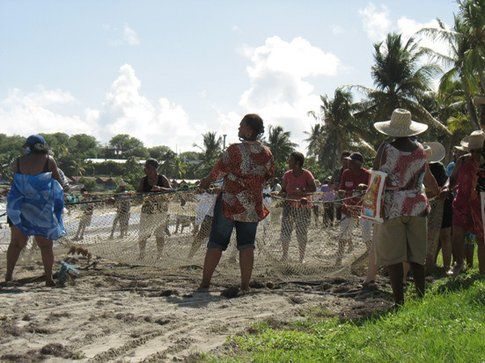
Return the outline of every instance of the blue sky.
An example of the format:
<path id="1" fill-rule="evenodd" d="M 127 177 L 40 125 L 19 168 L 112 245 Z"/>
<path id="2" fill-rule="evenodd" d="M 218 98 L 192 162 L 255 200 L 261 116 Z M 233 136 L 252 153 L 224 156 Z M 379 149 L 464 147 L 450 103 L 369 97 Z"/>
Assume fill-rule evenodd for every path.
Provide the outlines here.
<path id="1" fill-rule="evenodd" d="M 104 142 L 117 133 L 128 133 L 141 139 L 148 145 L 165 144 L 179 151 L 192 149 L 192 144 L 201 140 L 201 133 L 209 131 L 228 134 L 229 141 L 236 141 L 237 126 L 241 116 L 248 112 L 260 112 L 267 124 L 282 125 L 303 148 L 304 132 L 315 122 L 306 116 L 306 111 L 319 108 L 318 94 L 332 94 L 336 87 L 347 84 L 363 84 L 371 87 L 372 43 L 383 38 L 388 31 L 398 31 L 409 37 L 422 26 L 433 26 L 437 17 L 450 24 L 458 6 L 453 0 L 415 1 L 231 1 L 48 1 L 0 0 L 0 133 L 25 135 L 36 132 L 90 133 Z"/>

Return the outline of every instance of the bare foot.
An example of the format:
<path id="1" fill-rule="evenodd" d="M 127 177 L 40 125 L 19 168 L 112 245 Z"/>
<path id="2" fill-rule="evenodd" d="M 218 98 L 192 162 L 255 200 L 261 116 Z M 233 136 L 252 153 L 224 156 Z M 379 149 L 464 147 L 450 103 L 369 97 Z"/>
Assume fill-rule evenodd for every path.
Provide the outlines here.
<path id="1" fill-rule="evenodd" d="M 200 291 L 207 291 L 209 289 L 210 285 L 210 283 L 205 282 L 201 282 L 201 283 L 198 288 L 197 290 Z"/>
<path id="2" fill-rule="evenodd" d="M 6 274 L 5 277 L 5 282 L 11 282 L 13 278 L 12 274 Z"/>
<path id="3" fill-rule="evenodd" d="M 55 287 L 56 285 L 55 281 L 51 278 L 48 279 L 47 278 L 45 283 L 47 287 Z"/>

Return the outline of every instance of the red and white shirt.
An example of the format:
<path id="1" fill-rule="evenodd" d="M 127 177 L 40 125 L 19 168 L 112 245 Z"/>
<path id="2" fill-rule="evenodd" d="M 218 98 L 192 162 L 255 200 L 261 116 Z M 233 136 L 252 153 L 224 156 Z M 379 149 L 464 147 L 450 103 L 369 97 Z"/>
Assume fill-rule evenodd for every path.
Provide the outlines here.
<path id="1" fill-rule="evenodd" d="M 428 167 L 426 154 L 421 144 L 413 152 L 404 152 L 397 149 L 390 144 L 385 144 L 382 155 L 382 163 L 379 170 L 387 173 L 387 177 L 386 188 L 384 196 L 384 219 L 390 219 L 405 216 L 423 216 L 429 213 L 429 203 L 423 187 L 425 172 Z"/>
<path id="2" fill-rule="evenodd" d="M 222 205 L 224 216 L 229 219 L 242 222 L 257 222 L 265 218 L 269 213 L 268 209 L 263 205 L 263 196 L 262 194 L 263 186 L 274 174 L 274 158 L 269 148 L 265 146 L 259 141 L 242 141 L 244 142 L 230 145 L 226 150 L 213 168 L 210 174 L 212 179 L 218 179 L 223 178 L 222 197 Z"/>

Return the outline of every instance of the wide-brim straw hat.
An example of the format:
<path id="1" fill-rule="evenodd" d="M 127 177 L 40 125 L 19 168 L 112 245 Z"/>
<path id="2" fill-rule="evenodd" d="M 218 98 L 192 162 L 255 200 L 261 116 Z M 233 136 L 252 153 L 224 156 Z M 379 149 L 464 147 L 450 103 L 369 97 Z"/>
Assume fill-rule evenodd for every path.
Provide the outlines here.
<path id="1" fill-rule="evenodd" d="M 409 137 L 414 136 L 420 134 L 424 132 L 428 129 L 428 125 L 411 120 L 411 114 L 408 110 L 402 109 L 395 109 L 392 114 L 391 120 L 379 122 L 374 123 L 374 126 L 379 132 L 392 137 Z"/>
<path id="2" fill-rule="evenodd" d="M 481 150 L 485 141 L 485 133 L 481 130 L 475 130 L 477 131 L 473 131 L 470 135 L 466 137 L 461 141 L 461 145 L 469 151 L 477 150 Z"/>
<path id="3" fill-rule="evenodd" d="M 474 96 L 473 98 L 473 102 L 475 106 L 485 105 L 485 97 L 484 95 L 480 95 L 478 96 Z"/>
<path id="4" fill-rule="evenodd" d="M 445 157 L 446 156 L 446 152 L 445 148 L 441 143 L 437 142 L 424 142 L 423 145 L 425 147 L 425 151 L 427 155 L 427 158 L 429 163 L 433 163 L 442 161 Z"/>

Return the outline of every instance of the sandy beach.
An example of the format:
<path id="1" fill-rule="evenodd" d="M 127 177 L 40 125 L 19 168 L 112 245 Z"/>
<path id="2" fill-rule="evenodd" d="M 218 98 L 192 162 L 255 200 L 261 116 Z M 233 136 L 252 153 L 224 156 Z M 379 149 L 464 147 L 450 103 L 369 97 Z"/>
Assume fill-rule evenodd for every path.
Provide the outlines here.
<path id="1" fill-rule="evenodd" d="M 245 331 L 258 321 L 269 320 L 276 324 L 299 319 L 301 311 L 322 305 L 330 316 L 338 316 L 344 319 L 362 316 L 390 307 L 391 299 L 384 282 L 381 286 L 385 291 L 367 291 L 360 288 L 361 278 L 347 274 L 340 277 L 338 273 L 316 280 L 271 277 L 261 269 L 255 271 L 251 292 L 242 296 L 233 293 L 238 281 L 235 274 L 225 274 L 225 270 L 235 269 L 227 260 L 216 272 L 213 286 L 206 292 L 196 291 L 202 270 L 199 264 L 182 266 L 169 272 L 155 267 L 133 266 L 94 257 L 89 266 L 84 257 L 75 255 L 72 260 L 80 269 L 79 277 L 67 282 L 65 288 L 48 288 L 43 286 L 41 262 L 35 258 L 24 258 L 16 270 L 17 283 L 0 286 L 0 360 L 20 362 L 46 360 L 53 361 L 71 360 L 88 361 L 127 361 L 138 362 L 161 361 L 196 361 L 201 353 L 216 354 L 222 350 L 228 337 Z M 67 258 L 68 249 L 56 248 L 56 259 Z M 4 274 L 5 266 L 2 262 L 0 272 Z"/>

